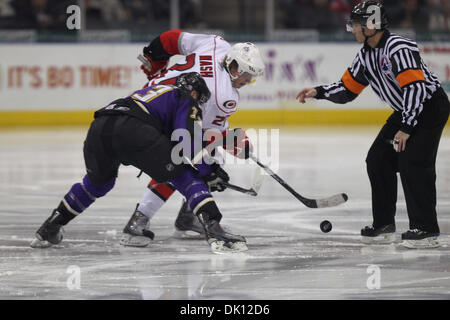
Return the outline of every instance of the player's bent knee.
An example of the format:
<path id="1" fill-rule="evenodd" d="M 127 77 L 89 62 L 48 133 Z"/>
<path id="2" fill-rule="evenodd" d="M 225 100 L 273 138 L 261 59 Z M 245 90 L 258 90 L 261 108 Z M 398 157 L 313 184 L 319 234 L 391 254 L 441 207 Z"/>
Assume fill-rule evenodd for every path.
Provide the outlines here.
<path id="1" fill-rule="evenodd" d="M 114 178 L 106 183 L 101 185 L 97 184 L 94 184 L 88 176 L 87 174 L 83 179 L 83 184 L 87 192 L 94 197 L 97 198 L 101 197 L 105 195 L 112 189 L 113 189 L 115 182 L 116 179 Z"/>

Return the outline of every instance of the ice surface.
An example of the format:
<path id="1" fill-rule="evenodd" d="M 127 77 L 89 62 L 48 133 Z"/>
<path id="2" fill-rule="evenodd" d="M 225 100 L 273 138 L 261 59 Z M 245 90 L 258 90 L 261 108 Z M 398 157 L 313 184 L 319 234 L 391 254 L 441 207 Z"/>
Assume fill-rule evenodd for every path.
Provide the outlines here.
<path id="1" fill-rule="evenodd" d="M 270 177 L 266 177 L 256 198 L 228 190 L 214 195 L 224 215 L 223 224 L 247 238 L 249 251 L 230 255 L 213 255 L 205 240 L 183 240 L 172 238 L 173 224 L 182 198 L 175 194 L 152 220 L 151 230 L 156 234 L 155 241 L 148 248 L 132 248 L 119 246 L 121 231 L 142 195 L 148 180 L 145 175 L 137 179 L 138 170 L 131 167 L 122 167 L 115 188 L 65 227 L 65 238 L 60 246 L 48 249 L 32 249 L 28 246 L 37 229 L 73 184 L 80 181 L 85 172 L 81 149 L 87 128 L 1 131 L 0 136 L 0 299 L 307 299 L 450 299 L 450 251 L 449 247 L 450 217 L 450 134 L 447 130 L 441 142 L 437 165 L 438 211 L 443 247 L 427 250 L 409 250 L 397 244 L 372 246 L 363 245 L 359 238 L 359 229 L 371 222 L 370 189 L 364 162 L 367 151 L 379 128 L 336 129 L 318 128 L 280 131 L 280 176 L 305 197 L 320 198 L 343 192 L 349 195 L 348 202 L 335 208 L 307 209 Z M 236 165 L 224 167 L 229 171 L 232 184 L 250 188 L 254 165 Z M 408 225 L 403 193 L 400 186 L 397 217 L 398 238 Z M 320 232 L 319 223 L 325 219 L 332 222 L 333 230 L 327 234 Z M 373 270 L 379 270 L 379 290 L 375 284 Z"/>

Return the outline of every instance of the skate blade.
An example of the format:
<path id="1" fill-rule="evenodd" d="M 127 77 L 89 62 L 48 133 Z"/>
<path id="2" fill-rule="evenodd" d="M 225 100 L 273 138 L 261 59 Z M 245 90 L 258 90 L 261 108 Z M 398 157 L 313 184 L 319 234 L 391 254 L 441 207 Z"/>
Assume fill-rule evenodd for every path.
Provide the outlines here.
<path id="1" fill-rule="evenodd" d="M 401 244 L 404 247 L 411 249 L 417 249 L 436 248 L 441 246 L 436 237 L 430 237 L 432 238 L 428 238 L 420 240 L 403 240 Z"/>
<path id="2" fill-rule="evenodd" d="M 175 229 L 173 236 L 176 238 L 181 239 L 188 239 L 203 240 L 205 239 L 205 235 L 191 230 L 182 231 L 184 230 Z"/>
<path id="3" fill-rule="evenodd" d="M 211 240 L 211 238 L 209 242 L 211 249 L 211 251 L 216 254 L 224 254 L 241 252 L 249 250 L 245 242 L 233 242 L 235 243 L 221 241 L 217 240 Z"/>
<path id="4" fill-rule="evenodd" d="M 136 236 L 128 234 L 123 234 L 121 240 L 120 239 L 120 244 L 124 246 L 137 247 L 147 247 L 152 241 L 153 240 L 148 237 L 142 236 Z"/>
<path id="5" fill-rule="evenodd" d="M 386 233 L 388 234 L 384 234 L 374 237 L 361 236 L 361 242 L 365 244 L 390 244 L 395 242 L 395 233 Z"/>

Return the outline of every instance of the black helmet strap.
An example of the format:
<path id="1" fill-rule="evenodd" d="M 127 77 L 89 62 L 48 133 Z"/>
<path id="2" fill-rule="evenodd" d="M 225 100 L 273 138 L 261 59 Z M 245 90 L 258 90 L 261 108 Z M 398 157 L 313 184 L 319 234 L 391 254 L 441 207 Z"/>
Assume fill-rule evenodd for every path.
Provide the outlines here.
<path id="1" fill-rule="evenodd" d="M 366 35 L 365 30 L 368 28 L 365 26 L 363 27 L 362 28 L 362 32 L 365 38 L 364 43 L 367 44 L 367 41 L 371 38 L 378 34 L 378 32 L 383 31 L 383 29 L 376 29 L 376 32 L 374 34 L 370 35 L 371 36 Z"/>

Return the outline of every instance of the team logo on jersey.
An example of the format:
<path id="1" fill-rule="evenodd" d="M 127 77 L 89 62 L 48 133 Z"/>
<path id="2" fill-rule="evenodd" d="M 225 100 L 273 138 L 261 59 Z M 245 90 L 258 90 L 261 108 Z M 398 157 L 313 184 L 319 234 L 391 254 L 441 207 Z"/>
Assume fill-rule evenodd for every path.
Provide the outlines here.
<path id="1" fill-rule="evenodd" d="M 381 58 L 380 65 L 381 63 L 381 70 L 386 74 L 390 74 L 392 71 L 392 66 L 387 56 L 382 55 Z"/>
<path id="2" fill-rule="evenodd" d="M 106 107 L 105 106 L 105 110 L 110 110 L 125 111 L 125 112 L 130 110 L 130 108 L 122 106 L 118 106 L 115 104 L 111 104 Z"/>
<path id="3" fill-rule="evenodd" d="M 236 107 L 237 103 L 236 101 L 232 100 L 228 100 L 224 102 L 223 105 L 226 109 L 234 109 Z"/>

